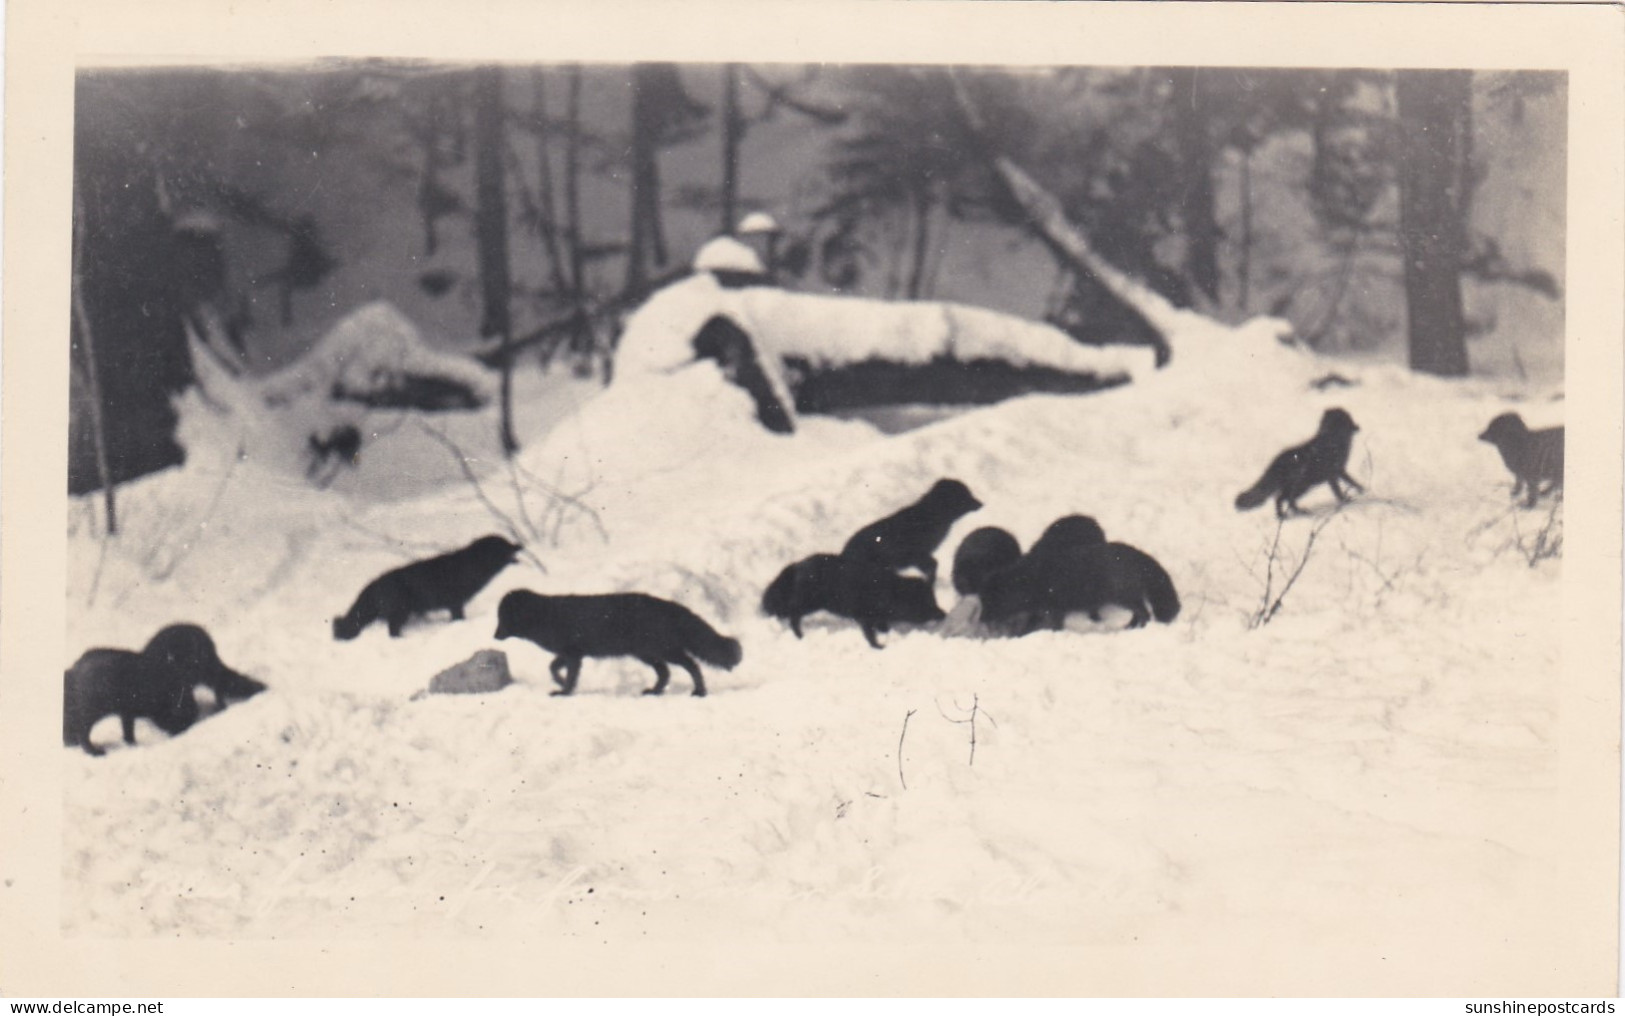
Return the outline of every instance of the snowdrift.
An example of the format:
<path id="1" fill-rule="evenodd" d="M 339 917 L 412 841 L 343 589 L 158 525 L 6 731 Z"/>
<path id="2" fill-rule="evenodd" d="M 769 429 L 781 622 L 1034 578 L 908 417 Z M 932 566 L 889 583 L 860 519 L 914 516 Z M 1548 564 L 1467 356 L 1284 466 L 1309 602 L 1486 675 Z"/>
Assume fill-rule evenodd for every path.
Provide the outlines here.
<path id="1" fill-rule="evenodd" d="M 617 384 L 600 393 L 520 374 L 522 453 L 510 464 L 484 446 L 458 460 L 434 440 L 403 442 L 400 467 L 426 477 L 412 496 L 373 496 L 365 457 L 354 489 L 308 490 L 256 461 L 192 463 L 121 490 L 129 530 L 104 550 L 85 500 L 70 520 L 69 660 L 90 645 L 133 645 L 182 617 L 208 625 L 226 662 L 271 687 L 173 739 L 142 725 L 142 745 L 95 759 L 65 749 L 65 934 L 263 937 L 540 935 L 638 949 L 659 941 L 998 943 L 1084 950 L 1110 968 L 1154 950 L 1191 953 L 1248 944 L 1220 989 L 1249 995 L 1304 981 L 1267 961 L 1276 945 L 1313 958 L 1325 991 L 1493 992 L 1494 957 L 1527 948 L 1535 931 L 1516 921 L 1548 887 L 1549 822 L 1557 795 L 1561 564 L 1519 552 L 1549 514 L 1512 510 L 1504 468 L 1475 434 L 1511 402 L 1489 388 L 1370 368 L 1333 393 L 1310 387 L 1328 365 L 1283 343 L 1278 321 L 1229 328 L 1185 318 L 1171 368 L 1090 397 L 1026 396 L 889 437 L 862 423 L 805 417 L 793 436 L 765 433 L 714 364 L 687 364 L 677 342 L 723 308 L 772 348 L 834 358 L 867 355 L 879 333 L 906 334 L 922 355 L 939 340 L 1043 358 L 1013 336 L 972 338 L 958 311 L 845 304 L 843 329 L 823 329 L 823 299 L 722 291 L 701 276 L 657 294 L 628 327 Z M 940 562 L 973 527 L 999 524 L 1028 545 L 1054 517 L 1080 511 L 1165 564 L 1185 606 L 1175 623 L 1133 632 L 1061 632 L 987 641 L 924 630 L 891 633 L 877 653 L 850 624 L 817 615 L 801 641 L 757 611 L 761 590 L 787 561 L 838 548 L 856 527 L 912 501 L 942 475 L 963 479 L 986 505 L 949 532 Z M 745 646 L 738 669 L 707 672 L 709 699 L 640 697 L 650 671 L 633 661 L 587 661 L 576 697 L 552 699 L 545 652 L 505 642 L 515 683 L 496 694 L 412 697 L 438 672 L 490 647 L 500 595 L 521 586 L 544 592 L 644 591 L 682 601 Z M 430 618 L 392 640 L 377 626 L 352 643 L 333 643 L 326 624 L 379 570 L 513 526 L 533 553 L 472 600 L 465 623 Z M 1349 469 L 1370 492 L 1336 513 L 1324 492 L 1303 501 L 1319 515 L 1278 526 L 1267 511 L 1238 515 L 1230 502 L 1283 446 L 1306 439 L 1327 406 L 1343 405 L 1362 426 Z M 1306 552 L 1311 554 L 1271 624 L 1249 624 Z M 1518 405 L 1533 427 L 1557 422 L 1550 402 Z M 1380 943 L 1348 932 L 1349 922 L 1386 929 Z M 944 566 L 937 598 L 956 605 Z M 495 432 L 491 411 L 462 415 Z"/>

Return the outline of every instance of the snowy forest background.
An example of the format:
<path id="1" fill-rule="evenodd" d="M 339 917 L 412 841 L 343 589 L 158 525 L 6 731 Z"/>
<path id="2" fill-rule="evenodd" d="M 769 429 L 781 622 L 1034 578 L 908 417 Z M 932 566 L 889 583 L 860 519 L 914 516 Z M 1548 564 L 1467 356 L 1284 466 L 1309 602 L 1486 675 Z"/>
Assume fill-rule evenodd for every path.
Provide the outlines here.
<path id="1" fill-rule="evenodd" d="M 1561 381 L 1565 90 L 1561 73 L 1096 67 L 973 73 L 969 83 L 992 128 L 986 141 L 972 144 L 943 69 L 888 66 L 639 65 L 472 69 L 348 62 L 300 69 L 89 71 L 80 74 L 76 107 L 76 191 L 84 227 L 84 313 L 96 345 L 112 475 L 121 480 L 179 460 L 168 399 L 190 380 L 181 320 L 206 307 L 212 327 L 229 334 L 243 370 L 260 375 L 291 363 L 353 307 L 382 298 L 399 307 L 437 348 L 478 349 L 502 331 L 583 372 L 602 371 L 626 312 L 685 267 L 698 244 L 761 209 L 779 221 L 777 278 L 796 290 L 959 301 L 1059 323 L 1087 342 L 1146 341 L 1148 328 L 1084 273 L 1048 252 L 985 164 L 988 143 L 1021 163 L 1055 194 L 1105 258 L 1180 305 L 1235 323 L 1258 313 L 1286 317 L 1309 347 L 1329 354 L 1546 383 Z M 1432 258 L 1462 306 L 1409 307 L 1399 231 L 1403 139 L 1430 121 L 1446 146 L 1412 182 L 1424 232 L 1447 235 L 1448 259 Z M 74 360 L 70 489 L 97 487 L 89 364 L 79 339 Z M 476 241 L 481 211 L 503 233 L 501 279 L 483 271 Z M 478 178 L 483 136 L 492 148 L 484 184 Z M 1438 346 L 1410 352 L 1408 328 Z"/>

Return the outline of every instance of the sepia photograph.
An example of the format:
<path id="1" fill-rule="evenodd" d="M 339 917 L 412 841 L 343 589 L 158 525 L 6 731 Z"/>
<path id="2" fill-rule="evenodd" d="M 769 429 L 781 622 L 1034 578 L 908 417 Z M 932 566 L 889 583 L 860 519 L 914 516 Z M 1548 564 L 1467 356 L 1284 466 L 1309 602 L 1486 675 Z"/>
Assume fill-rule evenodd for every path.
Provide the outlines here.
<path id="1" fill-rule="evenodd" d="M 402 47 L 383 4 L 347 4 L 351 24 L 329 44 L 251 31 L 294 21 L 255 4 L 220 49 L 200 49 L 198 25 L 118 53 L 79 38 L 54 67 L 49 217 L 19 207 L 17 141 L 7 171 L 6 488 L 49 491 L 28 515 L 7 509 L 5 727 L 28 732 L 0 763 L 48 804 L 12 832 L 43 966 L 0 965 L 4 994 L 690 994 L 1611 995 L 1617 992 L 1620 504 L 1619 75 L 1591 61 L 1578 11 L 1416 10 L 1428 27 L 1477 24 L 1514 42 L 1413 48 L 1220 46 L 1207 18 L 1256 27 L 1280 5 L 1324 18 L 1326 44 L 1382 5 L 874 4 L 779 11 L 840 41 L 847 14 L 878 8 L 875 46 L 751 47 L 772 18 L 740 15 L 738 35 L 680 50 L 657 34 L 679 9 L 492 8 L 557 32 L 535 48 L 449 35 Z M 930 12 L 1006 29 L 1005 44 L 924 45 L 905 30 Z M 34 236 L 49 236 L 47 283 L 15 269 Z M 743 9 L 700 3 L 692 37 Z M 626 30 L 608 50 L 571 44 L 610 23 Z M 35 419 L 48 440 L 12 454 Z"/>

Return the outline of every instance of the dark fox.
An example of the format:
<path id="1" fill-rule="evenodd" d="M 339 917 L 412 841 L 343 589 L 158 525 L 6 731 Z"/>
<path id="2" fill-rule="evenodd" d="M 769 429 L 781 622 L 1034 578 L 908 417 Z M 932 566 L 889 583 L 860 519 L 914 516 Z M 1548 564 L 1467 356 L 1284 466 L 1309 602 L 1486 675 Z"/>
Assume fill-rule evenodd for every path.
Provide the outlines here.
<path id="1" fill-rule="evenodd" d="M 86 651 L 64 675 L 63 744 L 82 747 L 88 755 L 101 756 L 105 750 L 91 742 L 90 731 L 103 717 L 116 714 L 121 720 L 124 743 L 135 746 L 135 719 L 147 717 L 172 736 L 187 730 L 200 715 L 193 691 L 195 684 L 208 683 L 213 676 L 196 652 L 173 652 L 192 639 L 168 637 L 175 629 L 165 629 L 140 653 L 119 649 L 97 648 Z M 208 642 L 208 655 L 213 657 L 213 645 Z M 197 632 L 196 626 L 183 626 Z"/>
<path id="2" fill-rule="evenodd" d="M 210 689 L 218 706 L 223 709 L 230 700 L 246 700 L 266 690 L 265 684 L 238 672 L 223 663 L 212 639 L 203 627 L 193 624 L 183 623 L 169 626 L 159 631 L 144 648 L 142 656 L 168 671 L 189 676 L 194 685 L 202 685 Z"/>
<path id="3" fill-rule="evenodd" d="M 1516 480 L 1511 493 L 1514 498 L 1527 491 L 1526 508 L 1534 508 L 1538 496 L 1553 492 L 1563 486 L 1565 429 L 1560 427 L 1531 431 L 1516 411 L 1498 415 L 1478 438 L 1495 446 Z M 1545 489 L 1539 488 L 1542 481 L 1546 482 Z"/>
<path id="4" fill-rule="evenodd" d="M 554 654 L 549 670 L 558 688 L 552 695 L 571 695 L 575 689 L 584 657 L 634 657 L 656 670 L 656 685 L 644 691 L 644 695 L 663 695 L 670 678 L 668 664 L 676 664 L 691 674 L 694 696 L 703 697 L 708 692 L 695 659 L 729 670 L 739 664 L 743 654 L 737 640 L 721 635 L 697 615 L 677 603 L 638 593 L 573 596 L 546 596 L 527 590 L 515 590 L 503 597 L 498 610 L 497 639 L 521 637 Z"/>
<path id="5" fill-rule="evenodd" d="M 1354 433 L 1359 429 L 1347 412 L 1339 408 L 1325 410 L 1315 437 L 1305 443 L 1285 450 L 1273 460 L 1257 484 L 1237 496 L 1235 503 L 1237 510 L 1249 510 L 1274 495 L 1277 515 L 1284 518 L 1288 512 L 1301 513 L 1296 501 L 1318 484 L 1327 483 L 1340 503 L 1348 499 L 1339 483 L 1346 483 L 1362 493 L 1364 488 L 1347 474 L 1346 466 Z"/>
<path id="6" fill-rule="evenodd" d="M 1061 517 L 1050 524 L 1028 552 L 1041 558 L 1070 548 L 1099 545 L 1107 542 L 1103 529 L 1093 517 L 1075 514 Z"/>
<path id="7" fill-rule="evenodd" d="M 951 573 L 953 588 L 962 596 L 975 595 L 990 575 L 1014 564 L 1022 555 L 1020 544 L 1011 533 L 996 527 L 982 527 L 967 535 L 955 552 Z"/>
<path id="8" fill-rule="evenodd" d="M 408 620 L 438 609 L 448 609 L 453 620 L 463 620 L 465 605 L 499 573 L 513 561 L 521 547 L 501 537 L 490 534 L 457 551 L 412 563 L 385 573 L 365 586 L 347 613 L 331 622 L 335 640 L 351 640 L 375 620 L 385 620 L 391 637 L 398 637 Z"/>
<path id="9" fill-rule="evenodd" d="M 942 620 L 946 616 L 936 604 L 931 586 L 923 579 L 901 576 L 874 564 L 835 555 L 818 554 L 784 568 L 766 590 L 762 602 L 763 613 L 785 620 L 799 639 L 802 635 L 801 618 L 822 610 L 857 622 L 870 646 L 882 649 L 875 633 L 888 631 L 893 623 L 928 623 Z"/>
<path id="10" fill-rule="evenodd" d="M 983 506 L 963 483 L 954 479 L 938 480 L 919 501 L 889 516 L 864 527 L 849 539 L 841 553 L 844 558 L 872 563 L 897 572 L 911 566 L 918 568 L 934 584 L 937 568 L 934 552 L 954 523 L 962 516 Z"/>
<path id="11" fill-rule="evenodd" d="M 1164 624 L 1175 620 L 1180 610 L 1179 598 L 1169 575 L 1153 557 L 1131 546 L 1114 542 L 1061 548 L 1052 553 L 1026 555 L 1019 563 L 990 577 L 981 592 L 982 623 L 1016 636 L 1043 629 L 1061 629 L 1068 614 L 1083 613 L 1098 623 L 1102 608 L 1119 605 L 1133 613 L 1127 628 L 1143 627 L 1153 617 Z"/>

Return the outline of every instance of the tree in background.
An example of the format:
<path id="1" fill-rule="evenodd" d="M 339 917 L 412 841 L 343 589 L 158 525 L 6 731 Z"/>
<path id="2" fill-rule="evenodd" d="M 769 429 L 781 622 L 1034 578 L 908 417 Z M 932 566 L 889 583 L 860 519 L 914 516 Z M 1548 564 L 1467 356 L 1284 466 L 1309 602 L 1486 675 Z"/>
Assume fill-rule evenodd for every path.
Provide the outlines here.
<path id="1" fill-rule="evenodd" d="M 275 277 L 287 308 L 293 290 L 317 284 L 337 263 L 326 253 L 313 217 L 281 209 L 276 199 L 244 185 L 222 166 L 218 153 L 232 145 L 247 146 L 261 163 L 280 166 L 320 142 L 302 105 L 250 75 L 197 71 L 154 73 L 84 71 L 76 78 L 74 172 L 78 267 L 73 280 L 75 312 L 72 334 L 78 406 L 92 401 L 82 416 L 106 421 L 101 442 L 76 440 L 70 449 L 69 490 L 78 494 L 182 462 L 170 399 L 193 382 L 189 330 L 232 371 L 247 365 L 248 293 L 261 280 L 233 278 L 220 231 L 229 222 L 287 243 L 287 259 Z"/>
<path id="2" fill-rule="evenodd" d="M 1400 238 L 1403 250 L 1410 366 L 1414 369 L 1447 376 L 1461 376 L 1469 372 L 1460 274 L 1466 245 L 1465 205 L 1468 186 L 1472 72 L 1462 70 L 1416 71 L 1396 71 L 1395 86 L 1401 147 L 1399 160 Z"/>
<path id="3" fill-rule="evenodd" d="M 503 69 L 489 66 L 474 72 L 475 113 L 474 136 L 476 189 L 476 244 L 483 303 L 480 333 L 483 338 L 497 338 L 501 352 L 501 382 L 500 441 L 505 454 L 511 457 L 518 447 L 512 424 L 511 287 L 508 242 L 508 210 L 504 165 L 506 143 Z"/>
<path id="4" fill-rule="evenodd" d="M 630 208 L 625 291 L 644 292 L 652 272 L 665 267 L 670 259 L 663 225 L 659 160 L 660 150 L 693 139 L 705 128 L 709 108 L 687 96 L 677 65 L 668 63 L 640 63 L 631 68 L 630 159 Z"/>

